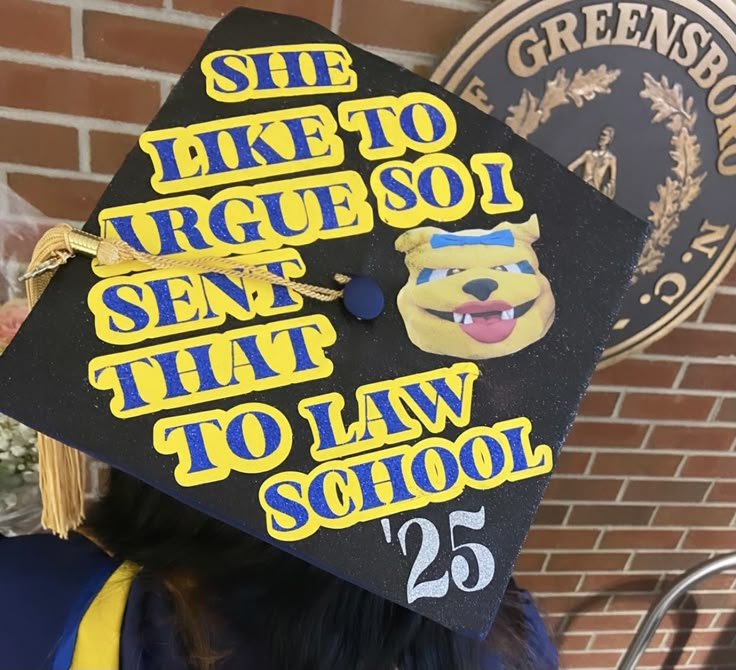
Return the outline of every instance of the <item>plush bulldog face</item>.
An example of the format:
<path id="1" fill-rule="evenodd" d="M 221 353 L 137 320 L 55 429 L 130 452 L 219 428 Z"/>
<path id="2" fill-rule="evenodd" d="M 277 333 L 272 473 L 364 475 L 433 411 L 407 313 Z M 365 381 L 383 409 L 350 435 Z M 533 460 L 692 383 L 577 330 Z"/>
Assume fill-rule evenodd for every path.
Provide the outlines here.
<path id="1" fill-rule="evenodd" d="M 524 224 L 503 223 L 492 230 L 468 230 L 452 234 L 432 227 L 414 229 L 403 234 L 396 240 L 396 249 L 406 254 L 406 264 L 410 272 L 409 281 L 398 294 L 398 306 L 413 344 L 426 352 L 466 359 L 479 360 L 505 356 L 521 350 L 542 338 L 554 322 L 555 302 L 549 282 L 541 272 L 532 244 L 539 238 L 538 217 L 534 216 Z"/>

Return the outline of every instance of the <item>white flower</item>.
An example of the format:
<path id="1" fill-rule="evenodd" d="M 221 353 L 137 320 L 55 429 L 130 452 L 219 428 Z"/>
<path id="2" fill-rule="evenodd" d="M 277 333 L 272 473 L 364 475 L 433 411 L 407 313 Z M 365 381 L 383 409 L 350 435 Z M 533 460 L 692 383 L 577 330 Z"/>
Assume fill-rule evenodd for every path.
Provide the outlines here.
<path id="1" fill-rule="evenodd" d="M 0 460 L 1 472 L 6 480 L 3 486 L 6 490 L 21 486 L 25 483 L 32 484 L 37 480 L 38 466 L 38 454 L 36 444 L 36 432 L 5 415 L 0 414 Z"/>
<path id="2" fill-rule="evenodd" d="M 8 510 L 12 509 L 17 503 L 17 495 L 13 493 L 7 492 L 0 492 L 0 506 L 4 507 Z"/>
<path id="3" fill-rule="evenodd" d="M 17 433 L 20 438 L 25 442 L 30 444 L 35 443 L 36 435 L 36 431 L 24 425 L 18 423 Z"/>
<path id="4" fill-rule="evenodd" d="M 25 483 L 36 483 L 40 480 L 37 472 L 30 471 L 26 471 L 22 473 L 23 479 Z"/>

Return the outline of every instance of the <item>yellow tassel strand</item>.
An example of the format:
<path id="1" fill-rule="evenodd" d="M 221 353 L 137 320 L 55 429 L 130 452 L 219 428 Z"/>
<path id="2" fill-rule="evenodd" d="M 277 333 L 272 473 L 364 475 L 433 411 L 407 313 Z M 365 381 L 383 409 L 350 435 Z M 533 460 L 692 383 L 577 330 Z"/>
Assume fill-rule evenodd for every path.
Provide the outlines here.
<path id="1" fill-rule="evenodd" d="M 342 289 L 332 289 L 294 281 L 270 272 L 262 266 L 251 266 L 229 258 L 205 257 L 190 259 L 154 255 L 137 251 L 122 240 L 106 239 L 78 230 L 66 223 L 49 229 L 37 244 L 27 272 L 21 279 L 26 280 L 29 306 L 34 306 L 49 283 L 56 269 L 78 253 L 94 258 L 102 265 L 111 265 L 128 261 L 136 261 L 155 269 L 179 268 L 192 270 L 217 272 L 231 276 L 243 277 L 288 287 L 305 296 L 325 302 L 336 301 L 344 295 Z M 38 439 L 40 482 L 43 510 L 42 523 L 45 528 L 66 539 L 70 531 L 78 528 L 84 519 L 84 505 L 87 464 L 83 453 L 40 433 Z M 342 274 L 335 274 L 335 280 L 340 284 L 346 284 L 350 278 Z"/>
<path id="2" fill-rule="evenodd" d="M 39 433 L 37 442 L 39 457 L 40 486 L 42 502 L 42 524 L 44 528 L 63 538 L 67 538 L 70 531 L 78 527 L 84 518 L 85 476 L 87 466 L 84 454 L 54 439 Z M 74 255 L 68 244 L 68 230 L 74 230 L 69 226 L 58 226 L 49 230 L 37 243 L 27 274 L 27 295 L 29 308 L 34 306 L 49 283 L 54 269 Z"/>

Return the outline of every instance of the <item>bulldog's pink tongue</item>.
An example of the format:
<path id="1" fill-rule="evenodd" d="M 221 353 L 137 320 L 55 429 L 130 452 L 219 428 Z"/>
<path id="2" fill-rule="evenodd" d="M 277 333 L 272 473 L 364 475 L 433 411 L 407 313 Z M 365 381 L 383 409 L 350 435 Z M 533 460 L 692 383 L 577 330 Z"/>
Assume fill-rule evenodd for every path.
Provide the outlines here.
<path id="1" fill-rule="evenodd" d="M 512 332 L 516 324 L 516 319 L 503 320 L 498 316 L 483 317 L 479 316 L 468 315 L 465 320 L 460 326 L 464 332 L 477 341 L 484 343 L 495 343 L 505 340 Z M 471 323 L 466 322 L 468 318 L 472 319 Z"/>
<path id="2" fill-rule="evenodd" d="M 491 302 L 470 302 L 456 308 L 455 319 L 466 334 L 478 341 L 484 343 L 495 343 L 505 340 L 512 332 L 516 324 L 516 320 L 513 316 L 513 306 L 503 301 L 493 301 Z"/>

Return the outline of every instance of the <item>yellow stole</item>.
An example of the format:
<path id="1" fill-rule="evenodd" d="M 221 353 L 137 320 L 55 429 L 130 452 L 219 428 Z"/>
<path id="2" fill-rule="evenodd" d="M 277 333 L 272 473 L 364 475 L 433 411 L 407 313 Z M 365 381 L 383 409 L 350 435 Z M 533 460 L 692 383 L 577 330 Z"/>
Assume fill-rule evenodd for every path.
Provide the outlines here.
<path id="1" fill-rule="evenodd" d="M 86 611 L 79 626 L 70 670 L 119 670 L 120 640 L 123 619 L 129 593 L 133 579 L 141 568 L 130 562 L 123 562 L 108 579 Z"/>

